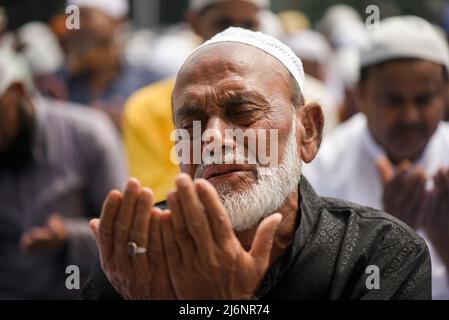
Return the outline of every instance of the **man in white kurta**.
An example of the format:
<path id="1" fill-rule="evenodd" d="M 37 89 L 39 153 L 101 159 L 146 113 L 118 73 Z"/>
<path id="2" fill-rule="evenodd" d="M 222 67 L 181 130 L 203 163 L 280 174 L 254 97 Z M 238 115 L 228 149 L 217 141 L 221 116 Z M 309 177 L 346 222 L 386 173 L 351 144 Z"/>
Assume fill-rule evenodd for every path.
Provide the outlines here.
<path id="1" fill-rule="evenodd" d="M 449 283 L 445 250 L 449 250 L 449 239 L 447 247 L 440 242 L 437 250 L 428 232 L 442 225 L 449 225 L 449 208 L 439 210 L 438 219 L 434 213 L 444 194 L 436 176 L 440 170 L 446 170 L 446 181 L 449 181 L 449 124 L 442 121 L 444 105 L 444 91 L 438 91 L 438 85 L 433 86 L 428 83 L 434 80 L 421 76 L 429 70 L 425 64 L 431 62 L 430 68 L 441 65 L 443 73 L 448 71 L 448 61 L 447 46 L 427 22 L 416 17 L 397 17 L 383 20 L 379 29 L 370 33 L 371 46 L 361 53 L 361 71 L 370 68 L 371 74 L 366 74 L 361 77 L 372 78 L 378 77 L 378 82 L 373 85 L 373 95 L 363 92 L 369 84 L 360 84 L 359 104 L 364 112 L 356 115 L 348 121 L 339 126 L 333 133 L 325 138 L 316 159 L 304 168 L 305 175 L 320 195 L 340 198 L 387 211 L 408 223 L 420 232 L 428 244 L 432 260 L 432 294 L 434 299 L 449 299 Z M 389 165 L 393 176 L 402 170 L 404 177 L 414 175 L 423 177 L 423 192 L 416 187 L 417 192 L 410 192 L 403 205 L 405 212 L 408 204 L 418 203 L 410 220 L 401 215 L 401 206 L 392 209 L 386 201 L 410 186 L 397 184 L 397 189 L 388 185 L 385 172 Z M 414 129 L 429 133 L 416 135 L 419 139 L 413 140 Z M 449 227 L 446 232 L 440 233 L 444 239 L 448 239 Z M 405 161 L 409 162 L 408 169 L 403 169 Z M 442 83 L 447 80 L 447 74 L 442 76 Z M 369 104 L 379 98 L 378 105 Z M 395 117 L 396 129 L 393 125 L 392 113 Z M 395 77 L 401 67 L 403 74 Z M 429 221 L 425 227 L 420 221 Z M 446 184 L 445 196 L 449 197 Z M 409 138 L 404 132 L 410 132 Z M 414 149 L 419 152 L 407 152 Z M 400 143 L 402 138 L 404 148 Z M 422 148 L 417 147 L 421 142 Z M 438 192 L 441 196 L 435 197 Z"/>

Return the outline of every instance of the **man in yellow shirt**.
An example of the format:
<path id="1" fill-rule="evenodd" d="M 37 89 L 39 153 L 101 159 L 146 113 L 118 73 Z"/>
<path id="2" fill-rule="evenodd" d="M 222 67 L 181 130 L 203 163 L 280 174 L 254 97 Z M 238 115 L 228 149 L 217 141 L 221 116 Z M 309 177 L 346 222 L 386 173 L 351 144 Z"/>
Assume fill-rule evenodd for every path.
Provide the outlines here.
<path id="1" fill-rule="evenodd" d="M 143 185 L 151 188 L 155 192 L 155 201 L 161 201 L 165 199 L 168 191 L 174 188 L 173 182 L 179 173 L 179 166 L 171 161 L 170 154 L 174 144 L 170 139 L 170 135 L 174 128 L 172 120 L 171 99 L 175 79 L 167 79 L 144 88 L 135 93 L 126 103 L 123 122 L 123 133 L 131 174 L 140 180 Z M 267 6 L 269 1 L 265 0 L 191 0 L 188 18 L 189 23 L 197 35 L 206 40 L 231 26 L 235 26 L 258 31 L 260 24 L 258 18 L 259 10 Z"/>

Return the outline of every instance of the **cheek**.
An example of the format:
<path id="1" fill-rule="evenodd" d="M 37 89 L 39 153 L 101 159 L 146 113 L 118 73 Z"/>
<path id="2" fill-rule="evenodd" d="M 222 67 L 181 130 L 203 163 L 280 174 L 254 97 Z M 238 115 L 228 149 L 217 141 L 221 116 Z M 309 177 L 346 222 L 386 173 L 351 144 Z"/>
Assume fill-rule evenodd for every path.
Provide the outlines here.
<path id="1" fill-rule="evenodd" d="M 383 137 L 387 136 L 391 130 L 395 128 L 400 122 L 400 117 L 401 119 L 400 112 L 401 114 L 400 108 L 396 109 L 378 106 L 371 109 L 371 112 L 367 113 L 368 120 L 372 129 L 375 131 L 378 136 Z"/>
<path id="2" fill-rule="evenodd" d="M 290 135 L 292 124 L 291 119 L 282 120 L 282 124 L 279 122 L 275 125 L 270 126 L 258 134 L 258 144 L 263 145 L 263 142 L 265 142 L 266 153 L 264 150 L 258 150 L 258 154 L 259 158 L 265 157 L 261 165 L 276 166 L 282 162 L 284 157 L 285 149 L 286 144 Z"/>
<path id="3" fill-rule="evenodd" d="M 181 164 L 180 167 L 181 172 L 190 175 L 192 178 L 193 179 L 198 166 L 199 165 L 191 164 Z"/>
<path id="4" fill-rule="evenodd" d="M 437 123 L 442 120 L 443 120 L 446 110 L 445 110 L 448 104 L 448 102 L 444 99 L 436 99 L 436 100 L 432 105 L 427 108 L 424 109 L 423 114 L 424 118 L 427 123 Z"/>

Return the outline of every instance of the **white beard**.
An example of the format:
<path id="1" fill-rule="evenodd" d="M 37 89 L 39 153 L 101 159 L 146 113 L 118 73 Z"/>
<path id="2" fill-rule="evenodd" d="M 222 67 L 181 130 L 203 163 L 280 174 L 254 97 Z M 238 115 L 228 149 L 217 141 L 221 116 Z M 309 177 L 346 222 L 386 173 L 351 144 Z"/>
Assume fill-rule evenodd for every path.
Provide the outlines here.
<path id="1" fill-rule="evenodd" d="M 256 225 L 262 220 L 268 216 L 274 213 L 280 208 L 291 193 L 297 190 L 301 178 L 302 162 L 298 156 L 298 150 L 296 136 L 296 118 L 294 117 L 286 147 L 283 160 L 279 167 L 275 168 L 267 167 L 257 167 L 257 182 L 252 185 L 248 190 L 231 190 L 229 184 L 221 184 L 215 185 L 221 200 L 228 213 L 235 231 L 242 231 L 250 229 Z M 200 173 L 205 169 L 200 166 L 194 177 L 201 178 Z M 234 155 L 225 154 L 225 157 Z"/>

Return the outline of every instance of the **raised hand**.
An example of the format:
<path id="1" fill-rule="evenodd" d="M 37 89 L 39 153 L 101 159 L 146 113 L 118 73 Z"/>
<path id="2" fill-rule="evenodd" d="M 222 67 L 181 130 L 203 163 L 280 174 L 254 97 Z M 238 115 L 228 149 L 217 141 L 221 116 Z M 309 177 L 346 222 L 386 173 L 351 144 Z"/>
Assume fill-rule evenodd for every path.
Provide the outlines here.
<path id="1" fill-rule="evenodd" d="M 432 201 L 433 205 L 429 211 L 424 224 L 424 228 L 433 245 L 444 262 L 449 271 L 449 170 L 441 170 L 434 176 L 434 182 L 435 186 L 432 195 Z"/>
<path id="2" fill-rule="evenodd" d="M 205 180 L 192 181 L 188 175 L 182 173 L 176 180 L 177 190 L 169 194 L 168 203 L 171 213 L 162 216 L 162 234 L 171 280 L 177 297 L 181 299 L 244 299 L 251 298 L 255 293 L 264 277 L 269 265 L 271 251 L 275 232 L 282 218 L 281 214 L 274 214 L 265 219 L 258 227 L 250 252 L 244 249 L 234 233 L 230 220 L 222 204 L 214 187 Z"/>
<path id="3" fill-rule="evenodd" d="M 116 190 L 110 192 L 104 203 L 100 219 L 93 219 L 90 224 L 96 238 L 98 249 L 99 247 L 101 266 L 108 279 L 117 291 L 126 299 L 176 299 L 168 274 L 168 270 L 163 250 L 161 234 L 161 217 L 165 214 L 159 209 L 153 207 L 153 192 L 147 188 L 141 189 L 140 183 L 135 179 L 129 179 L 124 194 Z M 130 245 L 130 243 L 139 246 L 136 248 Z"/>
<path id="4" fill-rule="evenodd" d="M 378 170 L 381 176 L 384 185 L 383 196 L 384 211 L 393 215 L 415 229 L 419 227 L 425 215 L 426 199 L 427 198 L 425 186 L 427 177 L 423 169 L 419 167 L 414 168 L 409 161 L 404 161 L 399 164 L 395 171 L 393 166 L 387 158 L 382 158 L 377 163 Z"/>

